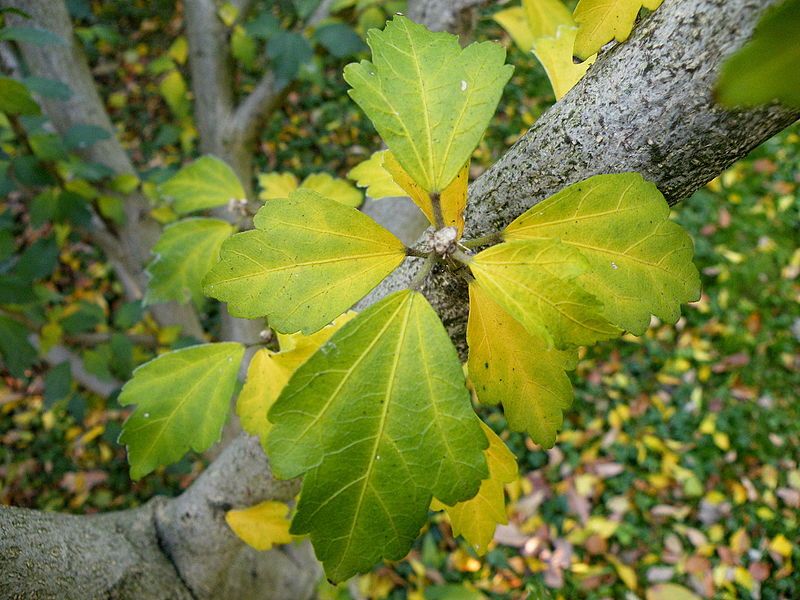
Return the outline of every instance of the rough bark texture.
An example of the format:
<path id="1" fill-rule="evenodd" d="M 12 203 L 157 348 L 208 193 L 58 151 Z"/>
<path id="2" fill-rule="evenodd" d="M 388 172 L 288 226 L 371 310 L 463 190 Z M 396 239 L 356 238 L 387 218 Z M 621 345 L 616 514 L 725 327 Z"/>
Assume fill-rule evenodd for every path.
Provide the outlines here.
<path id="1" fill-rule="evenodd" d="M 448 31 L 461 34 L 471 32 L 471 9 L 486 3 L 486 0 L 408 0 L 408 17 L 418 23 L 421 23 L 433 31 Z"/>
<path id="2" fill-rule="evenodd" d="M 671 204 L 683 200 L 739 158 L 798 118 L 798 112 L 775 106 L 753 110 L 727 111 L 714 104 L 713 89 L 723 60 L 749 40 L 759 16 L 770 3 L 762 0 L 666 0 L 659 9 L 638 25 L 630 39 L 605 51 L 583 79 L 559 102 L 546 112 L 497 163 L 470 186 L 465 235 L 473 238 L 498 231 L 530 207 L 568 185 L 597 174 L 636 171 L 656 183 Z M 423 290 L 437 309 L 462 354 L 465 350 L 466 284 L 446 272 L 431 277 Z M 373 292 L 363 304 L 371 303 L 409 284 L 422 261 L 410 258 L 402 269 Z"/>
<path id="3" fill-rule="evenodd" d="M 778 108 L 727 113 L 712 104 L 711 90 L 722 59 L 746 41 L 766 3 L 753 0 L 666 0 L 662 7 L 636 30 L 631 40 L 606 52 L 577 87 L 542 117 L 498 163 L 471 186 L 467 230 L 473 236 L 498 229 L 532 205 L 570 183 L 603 172 L 639 171 L 658 183 L 671 202 L 684 198 L 735 160 L 797 118 L 795 114 Z M 46 579 L 59 580 L 61 597 L 176 597 L 191 591 L 195 598 L 249 597 L 244 588 L 257 576 L 250 590 L 263 591 L 262 574 L 281 575 L 271 585 L 287 598 L 303 598 L 307 588 L 291 590 L 283 587 L 306 568 L 305 555 L 280 553 L 277 566 L 252 567 L 253 553 L 243 550 L 221 521 L 225 507 L 247 505 L 295 490 L 276 486 L 255 440 L 243 436 L 235 441 L 196 483 L 177 500 L 153 502 L 139 510 L 93 518 L 44 515 L 12 508 L 0 511 L 0 553 L 6 561 L 0 570 L 0 590 L 5 591 L 12 581 L 21 596 L 32 595 Z M 431 278 L 424 288 L 456 341 L 463 339 L 466 306 L 462 283 L 440 273 Z M 362 304 L 367 304 L 408 283 L 421 261 L 412 259 Z M 138 592 L 156 576 L 152 595 Z M 82 577 L 69 578 L 61 574 L 71 568 Z"/>

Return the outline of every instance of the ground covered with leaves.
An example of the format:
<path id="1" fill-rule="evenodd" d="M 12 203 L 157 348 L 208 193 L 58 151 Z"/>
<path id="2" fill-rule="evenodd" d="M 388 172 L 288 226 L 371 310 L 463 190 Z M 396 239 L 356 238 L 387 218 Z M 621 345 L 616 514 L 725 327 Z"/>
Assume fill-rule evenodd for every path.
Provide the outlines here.
<path id="1" fill-rule="evenodd" d="M 482 414 L 515 452 L 521 468 L 520 480 L 507 486 L 509 524 L 500 528 L 488 553 L 482 557 L 453 537 L 445 516 L 438 512 L 408 558 L 339 588 L 322 590 L 329 598 L 645 598 L 652 600 L 694 598 L 800 598 L 800 249 L 800 130 L 796 126 L 762 146 L 674 210 L 674 218 L 692 234 L 705 293 L 674 326 L 655 322 L 645 336 L 604 343 L 584 355 L 573 377 L 577 398 L 554 448 L 546 452 L 518 433 L 509 435 L 501 413 L 481 408 Z M 129 478 L 123 449 L 115 442 L 126 414 L 112 395 L 105 400 L 79 388 L 66 367 L 33 372 L 27 382 L 3 371 L 0 383 L 0 504 L 83 513 L 134 507 L 155 494 L 174 495 L 191 483 L 206 462 L 193 455 L 134 484 Z M 163 82 L 173 72 L 186 74 L 185 53 L 169 36 L 179 34 L 181 21 L 166 9 L 154 15 L 116 14 L 109 8 L 80 18 L 112 115 L 145 177 L 155 183 L 174 171 L 184 153 L 194 150 L 193 124 Z M 18 245 L 53 237 L 61 244 L 38 251 L 30 268 L 56 271 L 43 285 L 53 296 L 61 335 L 85 341 L 83 368 L 106 382 L 123 381 L 156 351 L 185 344 L 177 331 L 159 329 L 138 305 L 122 303 L 119 288 L 101 254 L 83 241 L 38 227 L 35 213 L 12 196 L 0 201 L 0 218 L 9 223 L 0 239 L 0 261 Z M 378 147 L 373 128 L 346 95 L 341 70 L 346 61 L 319 54 L 262 132 L 257 159 L 263 172 L 290 171 L 301 177 L 322 170 L 342 175 Z M 475 161 L 473 177 L 494 160 L 552 103 L 546 79 L 533 58 L 523 55 L 506 42 L 515 74 Z M 482 21 L 478 37 L 503 37 L 489 21 Z"/>

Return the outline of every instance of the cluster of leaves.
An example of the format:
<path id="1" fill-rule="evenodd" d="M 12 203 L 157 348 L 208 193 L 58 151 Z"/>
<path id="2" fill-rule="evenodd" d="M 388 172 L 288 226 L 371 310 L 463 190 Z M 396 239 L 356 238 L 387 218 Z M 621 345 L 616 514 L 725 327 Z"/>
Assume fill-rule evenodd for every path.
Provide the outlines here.
<path id="1" fill-rule="evenodd" d="M 435 516 L 405 560 L 376 569 L 353 584 L 361 597 L 423 600 L 447 592 L 446 598 L 507 598 L 529 591 L 533 597 L 617 598 L 632 594 L 649 600 L 730 597 L 792 598 L 799 593 L 800 462 L 796 461 L 800 435 L 796 389 L 800 386 L 800 311 L 797 304 L 800 276 L 800 252 L 796 245 L 798 132 L 794 126 L 684 202 L 676 218 L 697 239 L 695 260 L 701 272 L 704 294 L 675 325 L 657 322 L 640 338 L 628 336 L 583 351 L 574 378 L 576 401 L 555 448 L 547 451 L 508 429 L 504 416 L 493 412 L 487 421 L 516 455 L 522 475 L 507 486 L 509 526 L 499 528 L 486 556 L 479 556 L 471 545 L 455 538 L 447 519 Z M 323 598 L 358 598 L 342 589 L 326 589 Z M 551 590 L 549 596 L 538 588 L 542 583 Z"/>
<path id="2" fill-rule="evenodd" d="M 433 498 L 446 509 L 455 527 L 479 548 L 485 548 L 503 511 L 503 487 L 516 469 L 504 445 L 473 413 L 461 364 L 444 328 L 424 296 L 413 288 L 391 294 L 353 318 L 324 329 L 409 257 L 426 258 L 420 279 L 437 263 L 464 275 L 470 283 L 469 371 L 478 399 L 490 405 L 502 400 L 510 425 L 546 446 L 552 445 L 572 395 L 565 371 L 574 367 L 577 346 L 645 329 L 652 313 L 668 320 L 678 319 L 680 303 L 697 298 L 698 277 L 691 263 L 692 241 L 668 219 L 668 207 L 658 191 L 635 174 L 601 176 L 572 186 L 528 211 L 491 240 L 461 241 L 469 161 L 511 75 L 501 46 L 478 42 L 462 50 L 453 35 L 432 33 L 401 16 L 367 36 L 374 58 L 345 68 L 352 96 L 370 118 L 390 149 L 373 158 L 358 182 L 372 190 L 376 174 L 381 185 L 410 196 L 437 230 L 431 249 L 411 249 L 351 205 L 346 196 L 333 199 L 320 194 L 347 185 L 276 175 L 262 176 L 266 203 L 254 217 L 255 228 L 222 241 L 219 261 L 204 278 L 204 293 L 228 303 L 232 315 L 265 319 L 280 333 L 324 336 L 302 344 L 284 337 L 278 354 L 263 349 L 252 364 L 237 407 L 246 429 L 263 439 L 275 473 L 281 477 L 306 476 L 291 533 L 309 534 L 330 579 L 340 581 L 384 558 L 402 558 L 425 521 Z M 181 457 L 187 449 L 206 450 L 219 436 L 244 349 L 237 343 L 200 345 L 163 355 L 139 369 L 120 395 L 120 404 L 138 404 L 120 438 L 127 446 L 134 479 Z M 208 156 L 191 165 L 161 187 L 178 214 L 238 200 L 241 189 L 222 163 Z M 503 241 L 475 255 L 467 247 Z M 175 245 L 197 246 L 188 235 Z"/>

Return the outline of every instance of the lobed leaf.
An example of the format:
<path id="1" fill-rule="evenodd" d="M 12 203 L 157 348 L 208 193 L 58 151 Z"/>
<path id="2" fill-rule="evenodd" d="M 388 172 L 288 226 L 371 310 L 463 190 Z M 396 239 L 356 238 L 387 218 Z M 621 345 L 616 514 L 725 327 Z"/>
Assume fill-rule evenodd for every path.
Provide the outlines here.
<path id="1" fill-rule="evenodd" d="M 275 474 L 285 479 L 305 474 L 301 496 L 291 530 L 293 534 L 310 534 L 318 558 L 323 562 L 328 579 L 338 582 L 372 567 L 381 558 L 395 560 L 404 557 L 425 521 L 433 495 L 451 505 L 474 496 L 488 473 L 483 452 L 487 442 L 471 406 L 459 359 L 436 313 L 421 294 L 406 289 L 388 296 L 345 325 L 316 354 L 297 370 L 268 415 L 274 426 L 268 437 L 268 451 Z"/>
<path id="2" fill-rule="evenodd" d="M 570 407 L 573 395 L 571 384 L 565 371 L 573 369 L 577 361 L 577 350 L 548 349 L 544 340 L 527 332 L 525 328 L 497 304 L 479 284 L 473 283 L 469 286 L 470 308 L 467 330 L 467 340 L 469 347 L 468 368 L 469 376 L 479 400 L 486 404 L 502 404 L 510 429 L 527 432 L 534 441 L 546 448 L 552 447 L 563 421 L 563 411 Z"/>
<path id="3" fill-rule="evenodd" d="M 487 426 L 482 422 L 480 423 L 490 445 L 484 452 L 490 476 L 483 481 L 477 494 L 472 498 L 448 507 L 435 499 L 431 507 L 432 510 L 446 510 L 451 524 L 454 535 L 461 535 L 480 554 L 485 554 L 492 539 L 497 525 L 508 523 L 505 501 L 504 483 L 511 483 L 518 478 L 518 469 L 516 460 L 503 441 Z"/>
<path id="4" fill-rule="evenodd" d="M 230 399 L 234 390 L 240 363 L 244 354 L 244 347 L 237 343 L 226 342 L 193 346 L 164 354 L 137 368 L 132 377 L 124 386 L 118 400 L 121 406 L 137 405 L 135 410 L 124 423 L 119 442 L 127 446 L 131 478 L 139 479 L 159 466 L 177 462 L 189 449 L 199 452 L 205 451 L 219 439 L 228 411 Z"/>
<path id="5" fill-rule="evenodd" d="M 312 174 L 305 178 L 301 184 L 292 173 L 270 173 L 259 175 L 259 182 L 262 188 L 259 198 L 263 200 L 286 199 L 295 189 L 305 189 L 315 191 L 324 196 L 347 206 L 357 207 L 362 203 L 363 198 L 361 193 L 345 180 L 333 177 L 326 173 L 318 173 Z"/>
<path id="6" fill-rule="evenodd" d="M 580 0 L 574 12 L 574 19 L 578 26 L 578 30 L 574 48 L 574 55 L 582 60 L 586 60 L 601 49 L 605 44 L 615 39 L 619 42 L 625 41 L 629 37 L 639 12 L 643 6 L 651 10 L 658 8 L 663 0 Z"/>
<path id="7" fill-rule="evenodd" d="M 396 237 L 362 213 L 311 191 L 301 189 L 292 193 L 288 199 L 271 201 L 259 210 L 254 222 L 257 229 L 234 235 L 222 245 L 220 262 L 206 275 L 205 294 L 228 303 L 232 315 L 250 318 L 269 317 L 270 325 L 278 331 L 311 333 L 320 329 L 355 304 L 403 261 L 406 249 Z"/>
<path id="8" fill-rule="evenodd" d="M 299 334 L 279 335 L 280 349 L 277 353 L 265 348 L 258 350 L 253 356 L 250 362 L 245 383 L 237 399 L 236 408 L 243 429 L 248 433 L 259 437 L 264 448 L 266 448 L 266 438 L 272 426 L 267 417 L 269 411 L 294 372 L 301 365 L 342 326 L 357 314 L 353 312 L 348 312 L 336 319 L 334 323 L 309 336 Z"/>
<path id="9" fill-rule="evenodd" d="M 206 155 L 183 167 L 175 175 L 160 186 L 160 192 L 164 196 L 172 199 L 172 206 L 176 213 L 183 214 L 194 212 L 228 204 L 232 200 L 238 200 L 245 199 L 245 192 L 235 173 L 225 162 L 211 155 Z"/>
<path id="10" fill-rule="evenodd" d="M 201 218 L 189 218 L 170 225 L 166 228 L 152 250 L 156 258 L 147 265 L 147 273 L 150 279 L 144 301 L 145 305 L 174 301 L 181 303 L 192 301 L 196 307 L 201 308 L 205 300 L 202 289 L 203 279 L 219 258 L 219 250 L 224 240 L 231 236 L 235 228 L 228 223 L 219 219 Z"/>
<path id="11" fill-rule="evenodd" d="M 502 236 L 508 241 L 556 239 L 577 250 L 588 260 L 589 268 L 580 278 L 580 283 L 603 303 L 603 317 L 638 336 L 649 326 L 651 313 L 668 322 L 675 322 L 680 317 L 680 304 L 700 299 L 700 276 L 692 262 L 693 244 L 688 234 L 677 224 L 669 220 L 669 206 L 655 185 L 645 180 L 637 172 L 596 176 L 568 187 L 530 209 L 509 225 Z"/>
<path id="12" fill-rule="evenodd" d="M 526 53 L 531 51 L 534 42 L 536 38 L 529 22 L 525 9 L 521 6 L 515 6 L 496 12 L 492 17 L 509 35 L 514 42 L 521 51 Z"/>
<path id="13" fill-rule="evenodd" d="M 344 72 L 345 80 L 351 85 L 350 95 L 371 119 L 379 133 L 409 176 L 428 193 L 441 192 L 450 184 L 470 158 L 495 110 L 505 84 L 510 77 L 514 67 L 505 64 L 505 50 L 497 44 L 489 42 L 475 43 L 462 50 L 456 37 L 447 33 L 434 33 L 402 16 L 396 16 L 383 31 L 370 30 L 366 39 L 372 51 L 373 62 L 365 61 L 348 65 Z"/>
<path id="14" fill-rule="evenodd" d="M 391 197 L 406 196 L 406 192 L 394 180 L 392 176 L 384 167 L 384 159 L 389 150 L 382 150 L 372 154 L 370 158 L 362 162 L 348 172 L 347 177 L 356 182 L 357 187 L 366 189 L 366 195 L 374 200 Z"/>
<path id="15" fill-rule="evenodd" d="M 578 284 L 577 277 L 587 270 L 588 262 L 578 251 L 555 240 L 531 240 L 519 242 L 508 242 L 491 247 L 478 254 L 470 263 L 470 268 L 477 282 L 490 297 L 522 324 L 529 334 L 545 341 L 547 348 L 554 343 L 559 347 L 589 344 L 619 335 L 620 331 L 603 317 L 601 303 Z"/>
<path id="16" fill-rule="evenodd" d="M 585 74 L 589 67 L 596 60 L 596 54 L 590 57 L 585 61 L 576 65 L 573 61 L 572 52 L 577 32 L 575 26 L 560 26 L 553 37 L 538 38 L 534 41 L 533 52 L 545 70 L 557 100 L 563 97 Z"/>
<path id="17" fill-rule="evenodd" d="M 522 3 L 532 35 L 535 40 L 540 38 L 555 37 L 560 26 L 574 26 L 575 23 L 571 14 L 564 3 L 560 0 L 522 0 Z"/>

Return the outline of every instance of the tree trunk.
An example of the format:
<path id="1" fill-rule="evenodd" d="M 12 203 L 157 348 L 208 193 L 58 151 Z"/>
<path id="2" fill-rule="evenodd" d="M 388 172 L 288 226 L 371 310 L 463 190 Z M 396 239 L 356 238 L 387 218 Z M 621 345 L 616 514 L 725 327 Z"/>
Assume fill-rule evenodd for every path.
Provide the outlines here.
<path id="1" fill-rule="evenodd" d="M 666 0 L 660 9 L 639 26 L 630 40 L 604 53 L 581 82 L 533 126 L 498 163 L 471 186 L 467 230 L 473 236 L 498 229 L 532 205 L 567 185 L 598 173 L 637 171 L 656 182 L 672 203 L 692 193 L 736 159 L 795 120 L 798 115 L 778 107 L 730 112 L 714 106 L 711 92 L 723 59 L 746 42 L 763 10 L 770 4 L 757 0 Z M 60 597 L 133 597 L 146 581 L 136 565 L 144 561 L 163 582 L 152 597 L 180 597 L 180 583 L 197 598 L 241 597 L 226 587 L 236 577 L 246 578 L 247 570 L 232 558 L 242 549 L 221 519 L 225 507 L 251 504 L 280 494 L 270 475 L 265 458 L 253 438 L 239 437 L 192 487 L 177 500 L 152 502 L 142 509 L 95 518 L 47 516 L 59 526 L 40 526 L 42 516 L 17 509 L 0 509 L 0 556 L 5 556 L 0 582 L 21 596 L 32 595 L 42 581 L 61 578 Z M 457 342 L 463 339 L 466 305 L 462 285 L 439 274 L 424 288 Z M 367 304 L 408 283 L 420 263 L 411 259 L 361 305 Z M 102 522 L 102 531 L 87 544 L 78 545 L 80 530 L 66 524 L 71 520 L 86 522 L 85 531 Z M 102 582 L 90 590 L 77 582 L 93 578 Z M 127 542 L 125 557 L 111 551 Z M 62 571 L 75 569 L 77 577 L 63 578 Z M 100 574 L 115 574 L 113 587 Z M 140 526 L 146 531 L 138 537 L 129 533 Z"/>

